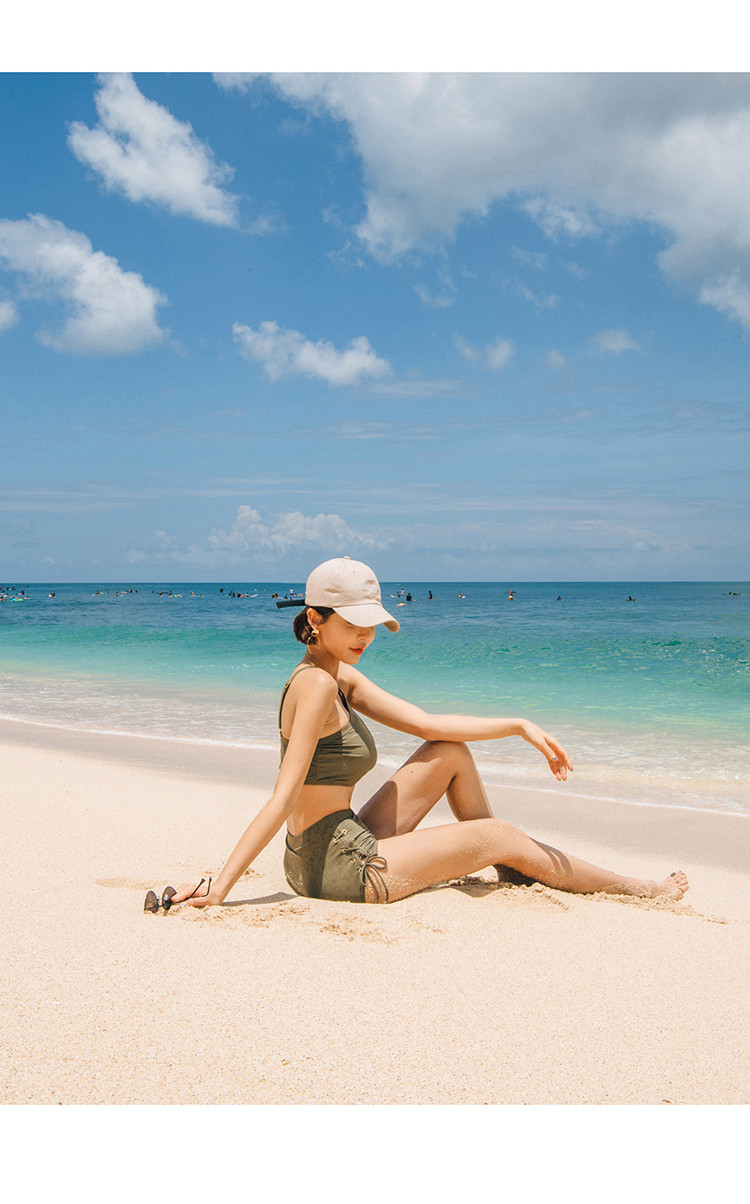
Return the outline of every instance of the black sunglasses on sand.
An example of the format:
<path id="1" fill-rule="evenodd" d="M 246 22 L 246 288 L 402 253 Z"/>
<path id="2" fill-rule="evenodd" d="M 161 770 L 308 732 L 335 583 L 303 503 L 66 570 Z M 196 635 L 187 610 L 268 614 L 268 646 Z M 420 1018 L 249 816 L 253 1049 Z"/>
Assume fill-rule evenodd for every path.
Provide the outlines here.
<path id="1" fill-rule="evenodd" d="M 172 906 L 172 902 L 173 898 L 177 892 L 171 886 L 167 886 L 164 891 L 162 896 L 161 901 L 153 890 L 149 890 L 146 894 L 143 911 L 153 914 L 157 914 L 160 904 L 165 912 L 168 912 Z M 197 892 L 206 880 L 203 877 L 194 890 L 183 902 L 186 902 L 195 896 Z M 206 896 L 210 891 L 212 878 L 209 878 Z"/>

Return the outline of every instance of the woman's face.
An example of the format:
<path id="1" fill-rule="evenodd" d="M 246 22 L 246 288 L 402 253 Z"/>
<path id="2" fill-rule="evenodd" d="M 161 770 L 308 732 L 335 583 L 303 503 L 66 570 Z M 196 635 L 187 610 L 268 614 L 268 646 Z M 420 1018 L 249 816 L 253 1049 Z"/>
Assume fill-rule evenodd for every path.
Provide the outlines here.
<path id="1" fill-rule="evenodd" d="M 322 624 L 314 623 L 318 631 L 318 647 L 320 651 L 329 654 L 345 664 L 355 665 L 375 637 L 375 627 L 361 627 L 350 623 L 334 612 Z"/>

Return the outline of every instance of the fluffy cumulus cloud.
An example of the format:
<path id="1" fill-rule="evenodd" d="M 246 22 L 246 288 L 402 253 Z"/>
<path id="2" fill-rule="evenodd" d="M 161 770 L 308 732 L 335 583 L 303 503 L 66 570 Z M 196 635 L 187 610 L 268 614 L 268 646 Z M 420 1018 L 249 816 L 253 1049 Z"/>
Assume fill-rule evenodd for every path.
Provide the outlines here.
<path id="1" fill-rule="evenodd" d="M 306 515 L 298 511 L 263 516 L 251 505 L 240 505 L 234 522 L 227 528 L 214 529 L 203 539 L 191 543 L 158 531 L 152 547 L 146 550 L 132 549 L 125 557 L 132 564 L 148 561 L 179 563 L 215 567 L 246 564 L 251 557 L 274 558 L 296 551 L 309 549 L 311 555 L 326 556 L 362 553 L 369 549 L 382 550 L 385 546 L 382 540 L 352 529 L 339 514 Z"/>
<path id="2" fill-rule="evenodd" d="M 292 102 L 347 122 L 364 167 L 366 214 L 357 231 L 372 255 L 384 260 L 450 239 L 465 216 L 486 216 L 494 202 L 509 201 L 524 209 L 551 239 L 594 237 L 617 223 L 641 221 L 663 230 L 667 244 L 658 261 L 669 278 L 691 282 L 703 300 L 749 328 L 747 287 L 750 282 L 750 78 L 747 74 L 510 73 L 488 74 L 284 73 L 269 76 L 271 83 Z M 222 76 L 221 86 L 248 89 L 255 76 Z"/>
<path id="3" fill-rule="evenodd" d="M 165 332 L 157 324 L 157 308 L 167 299 L 136 273 L 123 270 L 116 259 L 94 250 L 90 241 L 84 234 L 69 229 L 60 222 L 37 213 L 19 221 L 0 221 L 0 266 L 20 274 L 22 294 L 62 302 L 70 315 L 62 328 L 55 332 L 41 331 L 36 335 L 40 342 L 56 350 L 84 354 L 130 354 L 162 340 Z"/>
<path id="4" fill-rule="evenodd" d="M 208 538 L 208 546 L 215 552 L 248 552 L 259 546 L 282 552 L 311 545 L 328 548 L 335 552 L 345 552 L 347 548 L 381 547 L 381 543 L 372 537 L 356 532 L 338 514 L 305 515 L 298 511 L 287 512 L 264 521 L 255 508 L 245 505 L 239 507 L 236 519 L 228 530 L 214 530 Z"/>
<path id="5" fill-rule="evenodd" d="M 235 323 L 233 327 L 234 338 L 244 358 L 261 363 L 270 378 L 276 380 L 284 376 L 301 375 L 324 380 L 333 385 L 355 385 L 368 378 L 381 378 L 390 372 L 390 364 L 376 355 L 367 338 L 362 336 L 353 339 L 348 349 L 339 352 L 330 342 L 318 341 L 313 343 L 298 331 L 282 328 L 274 321 L 264 321 L 257 330 Z"/>
<path id="6" fill-rule="evenodd" d="M 231 226 L 237 223 L 237 198 L 223 188 L 234 173 L 229 166 L 216 161 L 210 149 L 198 139 L 189 123 L 180 121 L 162 106 L 142 94 L 130 74 L 102 74 L 95 101 L 100 123 L 92 129 L 77 121 L 70 126 L 69 145 L 76 157 L 99 175 L 108 190 L 121 193 L 136 202 L 149 201 L 165 206 L 174 213 L 222 226 Z"/>

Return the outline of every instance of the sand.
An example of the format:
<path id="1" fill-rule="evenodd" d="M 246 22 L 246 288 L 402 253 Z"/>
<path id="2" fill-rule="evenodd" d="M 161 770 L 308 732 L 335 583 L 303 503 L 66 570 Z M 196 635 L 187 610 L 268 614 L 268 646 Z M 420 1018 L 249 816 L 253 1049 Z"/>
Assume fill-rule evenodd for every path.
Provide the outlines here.
<path id="1" fill-rule="evenodd" d="M 490 872 L 383 907 L 308 900 L 295 897 L 284 880 L 280 834 L 219 908 L 144 915 L 144 892 L 217 872 L 244 827 L 269 794 L 278 760 L 274 752 L 100 735 L 6 722 L 0 724 L 3 764 L 4 900 L 0 1099 L 4 1104 L 503 1105 L 738 1105 L 750 1099 L 747 966 L 750 929 L 749 817 L 617 804 L 577 796 L 571 782 L 540 791 L 492 791 L 494 811 L 559 847 L 628 874 L 652 878 L 682 867 L 692 888 L 680 904 L 568 895 L 543 886 L 494 888 Z"/>

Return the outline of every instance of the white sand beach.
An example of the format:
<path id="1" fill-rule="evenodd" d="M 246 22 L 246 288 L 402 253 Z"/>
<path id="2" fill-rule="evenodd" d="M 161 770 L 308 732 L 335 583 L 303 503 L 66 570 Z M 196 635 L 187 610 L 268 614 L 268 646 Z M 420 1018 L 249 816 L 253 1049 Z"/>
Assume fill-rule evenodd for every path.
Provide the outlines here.
<path id="1" fill-rule="evenodd" d="M 90 734 L 4 721 L 0 726 L 4 770 L 3 815 L 8 897 L 3 912 L 3 1026 L 0 1100 L 5 1104 L 502 1105 L 738 1105 L 750 1100 L 747 974 L 750 926 L 750 820 L 742 816 L 608 803 L 576 797 L 571 781 L 552 790 L 492 792 L 494 811 L 558 847 L 630 874 L 655 878 L 682 867 L 692 887 L 681 903 L 574 896 L 540 886 L 495 888 L 491 872 L 383 907 L 302 899 L 294 895 L 283 878 L 281 833 L 218 909 L 143 914 L 144 892 L 216 872 L 274 782 L 276 754 L 235 748 Z"/>

